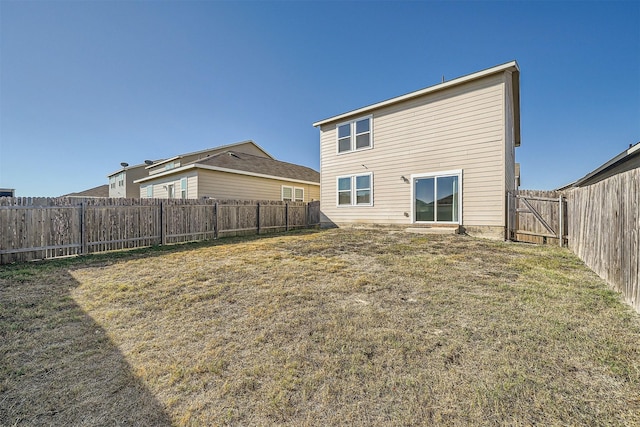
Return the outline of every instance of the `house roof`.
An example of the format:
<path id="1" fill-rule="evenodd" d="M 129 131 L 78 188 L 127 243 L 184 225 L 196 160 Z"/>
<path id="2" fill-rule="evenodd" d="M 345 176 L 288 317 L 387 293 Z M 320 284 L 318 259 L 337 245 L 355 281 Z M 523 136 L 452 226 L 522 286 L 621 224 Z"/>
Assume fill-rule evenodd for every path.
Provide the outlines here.
<path id="1" fill-rule="evenodd" d="M 82 197 L 101 198 L 105 198 L 109 197 L 109 185 L 105 184 L 93 188 L 78 192 L 67 194 L 61 197 Z"/>
<path id="2" fill-rule="evenodd" d="M 592 184 L 624 171 L 640 167 L 640 142 L 629 146 L 629 148 L 578 180 L 571 184 L 562 188 L 573 187 L 580 187 Z"/>
<path id="3" fill-rule="evenodd" d="M 320 181 L 320 176 L 319 172 L 307 167 L 295 164 L 284 162 L 269 158 L 228 150 L 221 153 L 197 160 L 189 164 L 173 169 L 134 181 L 138 183 L 144 182 L 165 176 L 182 172 L 186 170 L 195 168 L 240 174 L 274 179 L 278 179 L 317 185 Z"/>
<path id="4" fill-rule="evenodd" d="M 273 156 L 252 140 L 243 141 L 211 148 L 188 153 L 181 154 L 161 161 L 155 162 L 151 165 L 147 166 L 148 169 L 155 167 L 164 163 L 170 162 L 184 157 L 191 156 L 203 155 L 211 152 L 212 151 L 220 151 L 232 149 L 237 146 L 249 143 L 253 145 L 258 149 L 264 153 L 267 157 L 273 159 Z"/>
<path id="5" fill-rule="evenodd" d="M 130 166 L 122 167 L 116 171 L 111 173 L 106 176 L 108 177 L 112 177 L 110 176 L 116 175 L 124 171 L 129 171 L 141 168 L 145 168 L 149 166 L 146 162 L 144 163 Z M 160 162 L 164 162 L 164 159 L 159 159 L 157 160 L 153 160 L 152 163 L 154 165 Z"/>
<path id="6" fill-rule="evenodd" d="M 270 158 L 273 159 L 273 156 L 252 140 L 247 140 L 243 141 L 193 152 L 181 154 L 170 158 L 164 159 L 153 160 L 151 164 L 144 163 L 131 166 L 122 167 L 116 171 L 107 175 L 108 178 L 121 172 L 141 168 L 149 169 L 168 162 L 188 156 L 210 153 L 212 151 L 219 151 L 231 149 L 236 146 L 248 143 L 252 144 Z"/>
<path id="7" fill-rule="evenodd" d="M 353 116 L 367 114 L 374 110 L 424 95 L 432 93 L 488 76 L 494 74 L 503 72 L 508 70 L 512 70 L 512 81 L 514 97 L 515 133 L 515 145 L 520 146 L 520 110 L 519 87 L 519 67 L 516 61 L 512 61 L 504 64 L 493 67 L 425 88 L 383 101 L 327 118 L 314 123 L 313 126 L 315 127 L 345 119 Z"/>

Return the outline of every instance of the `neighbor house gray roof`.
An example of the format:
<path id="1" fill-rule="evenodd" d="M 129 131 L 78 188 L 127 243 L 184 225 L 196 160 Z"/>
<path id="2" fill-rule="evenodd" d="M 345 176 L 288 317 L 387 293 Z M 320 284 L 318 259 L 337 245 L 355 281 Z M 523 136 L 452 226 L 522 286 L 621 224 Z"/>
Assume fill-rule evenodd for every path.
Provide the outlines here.
<path id="1" fill-rule="evenodd" d="M 570 186 L 575 187 L 582 187 L 596 183 L 614 175 L 633 169 L 640 167 L 640 142 L 629 146 L 629 148 L 591 172 L 575 182 Z"/>
<path id="2" fill-rule="evenodd" d="M 197 160 L 193 163 L 204 165 L 253 173 L 258 174 L 320 183 L 320 173 L 308 167 L 280 161 L 273 159 L 241 153 L 229 150 L 204 159 Z"/>
<path id="3" fill-rule="evenodd" d="M 134 182 L 143 182 L 195 168 L 257 176 L 268 178 L 274 178 L 318 184 L 320 183 L 320 173 L 308 167 L 259 156 L 228 150 L 223 152 L 204 158 L 195 161 L 186 165 L 160 173 L 149 176 Z"/>
<path id="4" fill-rule="evenodd" d="M 93 188 L 78 192 L 64 195 L 63 197 L 80 197 L 101 198 L 105 198 L 109 197 L 109 185 L 105 184 Z"/>

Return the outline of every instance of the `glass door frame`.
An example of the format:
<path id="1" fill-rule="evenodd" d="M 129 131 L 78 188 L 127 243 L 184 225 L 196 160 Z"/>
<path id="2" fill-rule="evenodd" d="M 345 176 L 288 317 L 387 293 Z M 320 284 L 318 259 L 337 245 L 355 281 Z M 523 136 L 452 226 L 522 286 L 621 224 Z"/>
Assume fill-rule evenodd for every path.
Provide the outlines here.
<path id="1" fill-rule="evenodd" d="M 441 171 L 415 174 L 411 174 L 411 222 L 418 224 L 453 224 L 462 225 L 462 216 L 463 212 L 462 197 L 463 187 L 462 183 L 463 171 L 461 168 L 456 170 Z M 458 198 L 457 196 L 458 217 L 458 221 L 416 221 L 416 209 L 415 190 L 416 180 L 426 178 L 434 178 L 434 182 L 436 182 L 438 178 L 449 177 L 454 176 L 458 177 Z M 437 183 L 434 187 L 434 197 L 437 202 Z M 437 207 L 434 203 L 434 218 L 437 218 Z"/>

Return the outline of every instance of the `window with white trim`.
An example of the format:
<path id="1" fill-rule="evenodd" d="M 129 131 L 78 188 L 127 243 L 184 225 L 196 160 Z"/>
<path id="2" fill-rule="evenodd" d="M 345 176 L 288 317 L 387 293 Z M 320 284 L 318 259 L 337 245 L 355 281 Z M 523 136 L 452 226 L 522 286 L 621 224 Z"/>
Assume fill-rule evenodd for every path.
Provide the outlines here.
<path id="1" fill-rule="evenodd" d="M 181 199 L 186 199 L 187 197 L 187 187 L 188 189 L 187 182 L 187 178 L 182 178 L 180 182 L 181 182 Z"/>
<path id="2" fill-rule="evenodd" d="M 153 198 L 153 185 L 148 185 L 146 188 L 146 192 L 147 198 Z"/>
<path id="3" fill-rule="evenodd" d="M 282 201 L 304 201 L 304 188 L 298 187 L 286 186 L 282 186 Z"/>
<path id="4" fill-rule="evenodd" d="M 349 152 L 365 149 L 372 148 L 372 117 L 368 116 L 343 123 L 337 124 L 337 150 L 339 154 Z"/>
<path id="5" fill-rule="evenodd" d="M 169 199 L 173 199 L 174 197 L 174 184 L 168 184 L 167 187 L 167 198 Z"/>
<path id="6" fill-rule="evenodd" d="M 345 176 L 341 176 L 337 178 L 337 206 L 373 206 L 373 193 L 372 176 L 371 172 L 366 174 L 362 174 Z"/>

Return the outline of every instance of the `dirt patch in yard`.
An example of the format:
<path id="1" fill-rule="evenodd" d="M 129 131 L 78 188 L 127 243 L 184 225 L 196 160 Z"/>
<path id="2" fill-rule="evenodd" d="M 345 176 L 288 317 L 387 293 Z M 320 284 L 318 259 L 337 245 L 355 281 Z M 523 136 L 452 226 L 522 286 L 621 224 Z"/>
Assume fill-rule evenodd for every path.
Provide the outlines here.
<path id="1" fill-rule="evenodd" d="M 0 268 L 1 340 L 0 424 L 57 424 L 63 419 L 72 424 L 274 425 L 640 425 L 640 317 L 566 249 L 498 242 L 453 235 L 424 235 L 376 230 L 330 230 L 234 240 L 171 249 Z M 42 411 L 42 398 L 52 409 Z"/>

